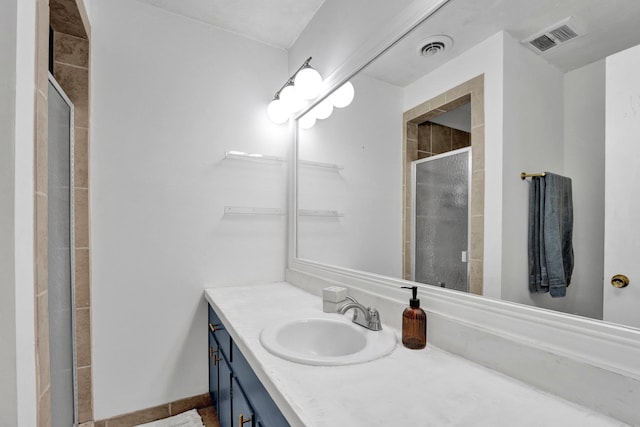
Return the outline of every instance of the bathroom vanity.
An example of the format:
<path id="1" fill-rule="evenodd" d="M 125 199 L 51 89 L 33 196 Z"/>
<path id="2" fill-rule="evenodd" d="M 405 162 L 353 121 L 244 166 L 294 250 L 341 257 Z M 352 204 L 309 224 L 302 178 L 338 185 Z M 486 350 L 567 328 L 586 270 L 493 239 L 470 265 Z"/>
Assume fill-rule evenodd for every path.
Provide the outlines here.
<path id="1" fill-rule="evenodd" d="M 265 326 L 288 319 L 317 317 L 335 318 L 342 315 L 322 312 L 322 299 L 286 282 L 259 285 L 210 288 L 204 292 L 209 305 L 210 387 L 222 426 L 236 425 L 251 418 L 245 425 L 277 426 L 367 426 L 371 425 L 488 426 L 508 425 L 529 426 L 621 426 L 625 424 L 537 389 L 428 344 L 426 349 L 417 351 L 404 348 L 399 340 L 396 349 L 386 356 L 369 362 L 344 366 L 311 366 L 285 360 L 268 352 L 260 343 L 260 335 Z M 385 317 L 394 314 L 381 311 L 384 330 L 393 330 L 398 338 L 398 331 L 388 326 Z"/>

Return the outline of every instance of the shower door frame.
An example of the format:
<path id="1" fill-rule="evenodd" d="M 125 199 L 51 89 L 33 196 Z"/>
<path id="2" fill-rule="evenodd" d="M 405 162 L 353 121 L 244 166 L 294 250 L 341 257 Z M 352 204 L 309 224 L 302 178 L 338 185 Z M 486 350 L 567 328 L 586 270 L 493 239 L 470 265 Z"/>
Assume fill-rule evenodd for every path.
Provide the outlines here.
<path id="1" fill-rule="evenodd" d="M 47 80 L 70 108 L 69 121 L 69 207 L 70 225 L 69 235 L 70 265 L 71 323 L 72 351 L 73 404 L 73 427 L 77 427 L 79 423 L 78 392 L 77 365 L 76 327 L 75 282 L 75 203 L 75 159 L 74 155 L 75 149 L 75 113 L 73 104 L 53 75 L 49 71 Z"/>
<path id="2" fill-rule="evenodd" d="M 411 202 L 412 200 L 411 210 L 411 280 L 415 282 L 416 254 L 416 207 L 417 203 L 416 198 L 417 194 L 416 183 L 416 169 L 419 164 L 441 159 L 468 151 L 467 180 L 467 237 L 466 262 L 466 293 L 470 293 L 470 268 L 471 264 L 470 259 L 471 231 L 471 212 L 472 168 L 472 146 L 462 148 L 417 160 L 411 162 Z M 435 283 L 426 285 L 438 286 Z"/>

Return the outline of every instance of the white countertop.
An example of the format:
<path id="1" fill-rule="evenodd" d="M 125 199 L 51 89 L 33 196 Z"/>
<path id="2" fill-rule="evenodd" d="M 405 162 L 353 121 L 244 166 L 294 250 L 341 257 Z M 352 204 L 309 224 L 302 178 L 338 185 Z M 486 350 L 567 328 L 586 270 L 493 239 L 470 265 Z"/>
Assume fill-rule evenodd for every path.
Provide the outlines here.
<path id="1" fill-rule="evenodd" d="M 340 316 L 322 313 L 322 299 L 289 284 L 283 282 L 261 285 L 207 288 L 204 295 L 220 317 L 231 336 L 292 426 L 324 427 L 355 426 L 485 426 L 489 427 L 562 426 L 627 426 L 625 424 L 537 389 L 428 344 L 425 350 L 410 350 L 403 347 L 397 330 L 398 346 L 390 355 L 364 364 L 333 367 L 308 366 L 287 361 L 273 355 L 263 348 L 259 341 L 260 331 L 271 322 L 298 317 Z"/>

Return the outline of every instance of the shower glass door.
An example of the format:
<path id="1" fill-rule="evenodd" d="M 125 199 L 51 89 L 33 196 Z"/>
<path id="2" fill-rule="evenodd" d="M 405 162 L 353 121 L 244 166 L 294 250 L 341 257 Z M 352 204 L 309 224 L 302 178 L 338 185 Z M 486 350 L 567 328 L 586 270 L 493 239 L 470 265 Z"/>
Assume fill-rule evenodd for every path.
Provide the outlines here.
<path id="1" fill-rule="evenodd" d="M 73 105 L 56 82 L 50 74 L 48 97 L 48 291 L 51 392 L 51 427 L 68 427 L 77 425 L 77 403 L 75 370 L 74 278 L 73 200 Z"/>
<path id="2" fill-rule="evenodd" d="M 469 237 L 469 215 L 471 155 L 471 147 L 412 162 L 413 184 L 413 251 L 412 258 L 413 278 L 416 282 L 469 292 L 469 276 L 468 259 Z"/>

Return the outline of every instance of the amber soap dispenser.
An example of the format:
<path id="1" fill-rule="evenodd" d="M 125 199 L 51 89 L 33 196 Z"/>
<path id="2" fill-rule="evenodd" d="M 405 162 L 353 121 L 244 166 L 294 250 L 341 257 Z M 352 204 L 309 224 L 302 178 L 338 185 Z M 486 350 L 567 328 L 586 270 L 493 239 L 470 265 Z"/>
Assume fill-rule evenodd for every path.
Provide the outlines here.
<path id="1" fill-rule="evenodd" d="M 417 286 L 411 287 L 401 287 L 405 289 L 412 289 L 412 297 L 410 300 L 410 306 L 404 310 L 402 320 L 402 342 L 404 346 L 410 349 L 423 349 L 426 345 L 426 325 L 427 323 L 426 314 L 420 307 L 420 301 L 417 297 Z"/>

